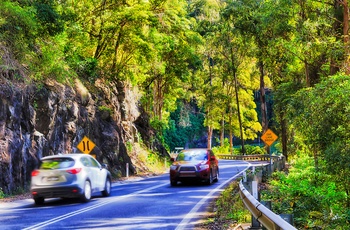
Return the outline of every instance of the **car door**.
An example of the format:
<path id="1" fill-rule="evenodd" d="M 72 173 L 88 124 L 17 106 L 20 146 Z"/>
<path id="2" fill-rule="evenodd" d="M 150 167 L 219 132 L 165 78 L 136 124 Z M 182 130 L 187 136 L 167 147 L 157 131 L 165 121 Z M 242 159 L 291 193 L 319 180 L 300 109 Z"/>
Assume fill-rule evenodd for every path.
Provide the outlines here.
<path id="1" fill-rule="evenodd" d="M 102 169 L 102 167 L 97 160 L 96 161 L 93 157 L 89 157 L 89 159 L 91 163 L 91 169 L 93 181 L 92 182 L 93 190 L 96 191 L 101 191 L 105 188 L 104 187 L 106 176 L 102 174 L 104 174 L 104 172 Z"/>

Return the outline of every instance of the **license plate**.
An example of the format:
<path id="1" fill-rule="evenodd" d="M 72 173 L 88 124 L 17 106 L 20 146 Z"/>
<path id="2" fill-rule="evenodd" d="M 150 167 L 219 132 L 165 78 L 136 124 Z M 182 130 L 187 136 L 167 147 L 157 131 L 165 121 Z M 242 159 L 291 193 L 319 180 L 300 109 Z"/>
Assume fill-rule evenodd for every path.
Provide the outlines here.
<path id="1" fill-rule="evenodd" d="M 180 175 L 178 176 L 183 177 L 194 177 L 197 175 L 195 173 L 191 172 L 180 172 Z"/>
<path id="2" fill-rule="evenodd" d="M 52 182 L 59 181 L 59 177 L 49 177 L 48 176 L 47 181 Z"/>

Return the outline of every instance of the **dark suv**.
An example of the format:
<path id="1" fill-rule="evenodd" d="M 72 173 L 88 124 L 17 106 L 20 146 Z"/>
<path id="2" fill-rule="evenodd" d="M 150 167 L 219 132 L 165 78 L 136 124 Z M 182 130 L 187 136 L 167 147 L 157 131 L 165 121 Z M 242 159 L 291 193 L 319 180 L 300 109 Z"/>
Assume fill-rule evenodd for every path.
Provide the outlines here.
<path id="1" fill-rule="evenodd" d="M 218 160 L 212 151 L 213 150 L 207 149 L 197 148 L 195 149 L 187 149 L 183 150 L 174 158 L 176 159 L 172 158 L 173 163 L 170 167 L 170 184 L 173 186 L 177 185 L 178 180 L 181 182 L 186 181 L 192 181 L 196 180 L 198 181 L 202 181 L 209 185 L 214 181 L 218 181 L 219 175 L 219 171 Z"/>

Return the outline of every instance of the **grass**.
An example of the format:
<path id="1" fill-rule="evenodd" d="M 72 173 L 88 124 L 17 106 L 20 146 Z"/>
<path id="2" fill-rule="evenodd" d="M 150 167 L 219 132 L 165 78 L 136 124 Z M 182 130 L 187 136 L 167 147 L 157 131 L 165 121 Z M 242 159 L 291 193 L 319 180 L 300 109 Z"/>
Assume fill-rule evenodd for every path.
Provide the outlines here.
<path id="1" fill-rule="evenodd" d="M 206 221 L 200 225 L 197 229 L 230 229 L 237 226 L 242 223 L 251 223 L 251 214 L 244 206 L 239 194 L 239 181 L 234 181 L 225 189 L 215 202 L 214 213 L 208 217 Z"/>

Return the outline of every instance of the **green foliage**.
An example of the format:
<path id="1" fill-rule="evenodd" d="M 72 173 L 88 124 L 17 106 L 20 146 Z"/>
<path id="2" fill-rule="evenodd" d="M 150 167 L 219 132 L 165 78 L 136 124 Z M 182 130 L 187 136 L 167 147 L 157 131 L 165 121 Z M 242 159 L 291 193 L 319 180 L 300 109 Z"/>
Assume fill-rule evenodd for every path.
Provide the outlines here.
<path id="1" fill-rule="evenodd" d="M 235 146 L 233 149 L 233 153 L 230 152 L 230 147 L 229 140 L 226 138 L 225 137 L 224 144 L 225 145 L 216 146 L 212 147 L 213 152 L 216 154 L 227 154 L 240 155 L 242 154 L 242 150 L 241 146 Z M 245 145 L 246 154 L 249 155 L 262 155 L 266 154 L 266 151 L 264 147 L 263 146 L 251 145 Z"/>
<path id="2" fill-rule="evenodd" d="M 245 207 L 240 197 L 239 192 L 239 183 L 240 182 L 236 181 L 232 183 L 222 192 L 222 193 L 220 197 L 218 198 L 216 202 L 217 208 L 216 215 L 219 220 L 228 219 L 229 219 L 233 222 L 242 223 L 246 223 L 251 221 L 251 214 Z"/>
<path id="3" fill-rule="evenodd" d="M 216 146 L 212 147 L 212 151 L 216 154 L 231 154 L 230 151 L 230 146 L 228 138 L 225 138 L 224 140 L 224 144 L 219 146 Z M 217 141 L 218 143 L 218 140 Z"/>
<path id="4" fill-rule="evenodd" d="M 325 79 L 314 87 L 299 91 L 293 99 L 289 111 L 289 115 L 292 116 L 291 121 L 303 138 L 305 143 L 307 143 L 310 151 L 314 154 L 315 164 L 319 171 L 331 174 L 340 187 L 345 191 L 350 191 L 349 179 L 350 172 L 347 163 L 349 161 L 348 150 L 349 150 L 350 126 L 349 108 L 350 100 L 347 95 L 350 90 L 350 80 L 347 76 L 340 74 Z M 317 164 L 324 161 L 325 167 Z"/>
<path id="5" fill-rule="evenodd" d="M 132 152 L 133 148 L 132 142 L 131 141 L 127 141 L 126 144 L 127 152 L 130 153 Z"/>
<path id="6" fill-rule="evenodd" d="M 266 154 L 266 151 L 264 147 L 262 146 L 261 146 L 245 145 L 246 154 L 249 155 L 262 155 Z"/>
<path id="7" fill-rule="evenodd" d="M 61 17 L 55 9 L 54 2 L 53 0 L 38 0 L 40 1 L 35 1 L 34 6 L 36 10 L 36 17 L 41 26 L 40 27 L 39 35 L 48 35 L 53 36 L 62 32 L 63 32 L 64 26 L 63 22 L 61 21 Z"/>
<path id="8" fill-rule="evenodd" d="M 202 136 L 206 131 L 206 129 L 203 124 L 204 119 L 204 115 L 196 105 L 194 102 L 188 103 L 184 101 L 177 101 L 177 109 L 170 114 L 170 119 L 168 127 L 164 130 L 163 134 L 165 142 L 169 147 L 171 151 L 178 147 L 184 147 L 187 145 L 192 147 L 196 147 L 196 143 Z"/>
<path id="9" fill-rule="evenodd" d="M 98 107 L 99 111 L 103 112 L 107 112 L 110 116 L 112 113 L 112 109 L 106 106 L 100 106 Z"/>
<path id="10" fill-rule="evenodd" d="M 196 147 L 204 142 L 201 138 L 207 134 L 207 127 L 237 136 L 242 135 L 242 139 L 255 139 L 262 128 L 259 121 L 254 94 L 263 80 L 271 79 L 274 96 L 268 98 L 268 103 L 274 103 L 274 113 L 267 111 L 270 119 L 286 137 L 279 148 L 291 157 L 295 155 L 304 160 L 296 162 L 288 175 L 277 173 L 273 177 L 271 198 L 275 200 L 275 211 L 293 213 L 299 226 L 307 226 L 315 228 L 333 228 L 344 226 L 349 216 L 350 197 L 343 195 L 350 190 L 349 152 L 350 148 L 350 83 L 348 75 L 340 73 L 341 68 L 349 65 L 342 32 L 342 4 L 330 4 L 320 1 L 229 1 L 127 1 L 69 1 L 40 0 L 32 1 L 18 1 L 2 0 L 0 4 L 0 75 L 13 74 L 13 79 L 18 80 L 26 74 L 40 83 L 49 78 L 64 83 L 73 83 L 76 78 L 83 78 L 93 84 L 98 77 L 110 81 L 127 81 L 140 88 L 141 104 L 151 117 L 151 125 L 156 129 L 158 137 L 171 151 L 176 147 Z M 264 154 L 265 150 L 261 147 L 246 145 L 246 154 Z M 223 145 L 213 148 L 215 152 L 229 154 L 230 148 L 227 138 Z M 144 158 L 152 164 L 159 160 L 153 153 Z M 126 145 L 129 152 L 135 151 L 129 141 Z M 107 107 L 99 107 L 100 111 L 112 113 Z M 236 147 L 233 154 L 240 154 L 240 148 Z"/>
<path id="11" fill-rule="evenodd" d="M 296 227 L 300 229 L 306 226 L 309 228 L 336 229 L 342 226 L 344 227 L 348 225 L 347 219 L 346 196 L 345 192 L 341 191 L 330 175 L 323 173 L 319 173 L 314 166 L 314 160 L 303 153 L 296 157 L 287 175 L 285 172 L 275 172 L 269 182 L 270 186 L 268 191 L 263 190 L 262 199 L 272 201 L 272 208 L 275 213 L 280 213 L 293 214 Z"/>
<path id="12" fill-rule="evenodd" d="M 31 53 L 35 48 L 35 41 L 37 33 L 39 27 L 37 22 L 35 19 L 35 10 L 31 7 L 21 7 L 17 2 L 9 1 L 0 1 L 0 44 L 4 44 L 13 51 L 12 53 L 16 59 L 22 61 L 26 60 L 28 62 L 33 53 Z"/>
<path id="13" fill-rule="evenodd" d="M 0 199 L 4 198 L 5 197 L 5 193 L 3 191 L 1 187 L 0 190 Z"/>

